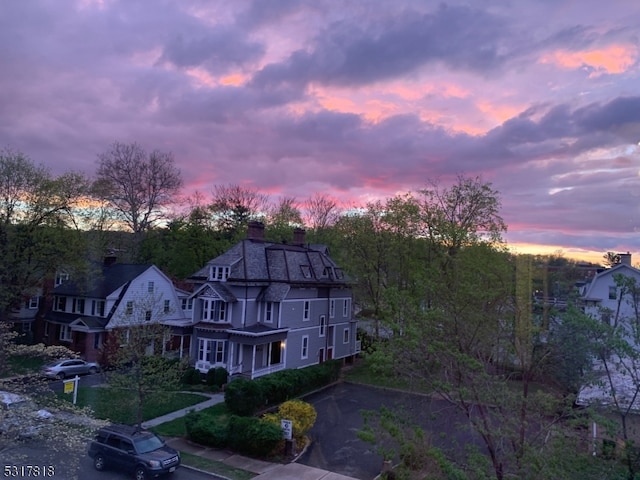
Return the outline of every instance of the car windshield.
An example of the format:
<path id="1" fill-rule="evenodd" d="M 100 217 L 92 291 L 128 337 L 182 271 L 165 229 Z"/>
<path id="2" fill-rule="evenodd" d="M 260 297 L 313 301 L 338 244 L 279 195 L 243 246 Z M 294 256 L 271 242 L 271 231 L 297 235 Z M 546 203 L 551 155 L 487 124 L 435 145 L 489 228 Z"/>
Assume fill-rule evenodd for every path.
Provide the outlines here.
<path id="1" fill-rule="evenodd" d="M 148 435 L 138 439 L 134 441 L 136 449 L 138 453 L 145 453 L 153 451 L 158 449 L 164 446 L 164 442 L 158 437 L 154 435 Z"/>

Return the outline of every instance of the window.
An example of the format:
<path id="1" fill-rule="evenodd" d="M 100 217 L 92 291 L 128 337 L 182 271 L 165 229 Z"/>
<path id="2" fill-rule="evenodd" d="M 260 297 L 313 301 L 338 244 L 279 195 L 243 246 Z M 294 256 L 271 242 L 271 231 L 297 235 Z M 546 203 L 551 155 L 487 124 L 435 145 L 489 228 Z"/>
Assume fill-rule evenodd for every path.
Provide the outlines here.
<path id="1" fill-rule="evenodd" d="M 214 322 L 226 322 L 226 302 L 220 300 L 208 299 L 202 299 L 203 304 L 202 313 L 202 320 Z"/>
<path id="2" fill-rule="evenodd" d="M 181 302 L 182 304 L 182 309 L 187 311 L 191 311 L 193 308 L 193 298 L 183 298 Z"/>
<path id="3" fill-rule="evenodd" d="M 56 311 L 59 311 L 64 312 L 66 309 L 66 297 L 59 296 L 57 297 L 56 298 Z"/>
<path id="4" fill-rule="evenodd" d="M 61 325 L 60 328 L 60 332 L 59 339 L 62 341 L 70 342 L 72 339 L 71 329 L 70 326 L 66 325 Z"/>
<path id="5" fill-rule="evenodd" d="M 329 314 L 330 318 L 334 318 L 335 316 L 335 300 L 331 298 L 330 303 Z"/>
<path id="6" fill-rule="evenodd" d="M 150 322 L 152 318 L 152 312 L 151 310 L 147 310 L 146 312 L 145 310 L 145 320 L 146 322 Z"/>
<path id="7" fill-rule="evenodd" d="M 91 311 L 91 315 L 94 316 L 104 316 L 105 302 L 104 300 L 93 300 L 92 302 Z"/>
<path id="8" fill-rule="evenodd" d="M 350 299 L 345 299 L 343 305 L 343 317 L 348 317 L 350 308 Z"/>
<path id="9" fill-rule="evenodd" d="M 44 327 L 44 336 L 47 337 L 49 336 L 49 322 L 46 322 L 45 320 Z"/>
<path id="10" fill-rule="evenodd" d="M 56 275 L 55 282 L 55 286 L 58 286 L 69 279 L 69 275 L 68 273 L 58 272 Z"/>
<path id="11" fill-rule="evenodd" d="M 609 286 L 609 299 L 613 300 L 617 299 L 617 287 L 615 286 Z"/>
<path id="12" fill-rule="evenodd" d="M 148 282 L 147 291 L 149 293 L 154 293 L 154 281 L 150 281 Z"/>
<path id="13" fill-rule="evenodd" d="M 132 315 L 133 313 L 133 301 L 127 301 L 126 305 L 125 314 L 128 315 Z"/>
<path id="14" fill-rule="evenodd" d="M 216 267 L 216 280 L 223 280 L 223 281 L 227 279 L 229 275 L 229 267 Z"/>
<path id="15" fill-rule="evenodd" d="M 304 302 L 303 309 L 303 320 L 306 321 L 310 320 L 310 302 L 309 300 L 305 300 Z"/>
<path id="16" fill-rule="evenodd" d="M 74 298 L 72 304 L 72 313 L 78 313 L 82 314 L 84 313 L 85 301 L 84 299 Z"/>
<path id="17" fill-rule="evenodd" d="M 265 315 L 264 319 L 265 323 L 272 323 L 273 321 L 273 302 L 266 302 L 265 309 Z"/>
<path id="18" fill-rule="evenodd" d="M 326 324 L 326 317 L 325 315 L 321 315 L 320 317 L 319 334 L 320 337 L 324 337 L 325 336 Z"/>
<path id="19" fill-rule="evenodd" d="M 346 327 L 343 331 L 343 342 L 344 344 L 348 344 L 350 339 L 350 330 L 347 328 Z"/>
<path id="20" fill-rule="evenodd" d="M 35 297 L 31 297 L 28 301 L 28 308 L 31 309 L 37 309 L 39 305 L 39 297 L 37 296 L 33 296 Z"/>
<path id="21" fill-rule="evenodd" d="M 309 265 L 302 265 L 300 266 L 303 276 L 303 277 L 308 279 L 312 278 L 311 269 Z"/>
<path id="22" fill-rule="evenodd" d="M 21 326 L 22 330 L 22 333 L 28 333 L 32 331 L 32 326 L 31 322 L 22 322 Z"/>
<path id="23" fill-rule="evenodd" d="M 101 334 L 99 331 L 98 333 L 94 333 L 94 343 L 93 345 L 94 349 L 98 349 L 100 348 L 102 344 L 101 339 Z"/>
<path id="24" fill-rule="evenodd" d="M 170 311 L 170 300 L 164 300 L 164 308 L 163 310 L 165 314 L 169 313 Z"/>
<path id="25" fill-rule="evenodd" d="M 226 362 L 227 350 L 227 341 L 223 340 L 203 339 L 199 339 L 198 354 L 198 361 L 207 362 L 210 364 L 221 364 Z"/>
<path id="26" fill-rule="evenodd" d="M 309 337 L 307 336 L 303 336 L 302 338 L 301 359 L 307 359 L 308 357 Z"/>

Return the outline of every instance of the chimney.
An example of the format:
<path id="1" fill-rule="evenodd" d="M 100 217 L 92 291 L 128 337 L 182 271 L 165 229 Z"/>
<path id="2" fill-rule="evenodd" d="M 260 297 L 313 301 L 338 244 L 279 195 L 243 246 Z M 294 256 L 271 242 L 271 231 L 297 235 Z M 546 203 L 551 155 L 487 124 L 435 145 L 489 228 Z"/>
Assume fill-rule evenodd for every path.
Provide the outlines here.
<path id="1" fill-rule="evenodd" d="M 306 232 L 304 229 L 300 228 L 295 228 L 293 232 L 293 244 L 299 246 L 304 246 L 305 244 L 305 238 Z"/>
<path id="2" fill-rule="evenodd" d="M 620 264 L 631 266 L 631 258 L 632 256 L 630 252 L 626 252 L 628 253 L 621 253 L 619 254 L 620 260 Z"/>
<path id="3" fill-rule="evenodd" d="M 265 228 L 263 223 L 258 221 L 250 221 L 248 224 L 247 235 L 247 239 L 252 240 L 264 241 L 264 229 Z"/>

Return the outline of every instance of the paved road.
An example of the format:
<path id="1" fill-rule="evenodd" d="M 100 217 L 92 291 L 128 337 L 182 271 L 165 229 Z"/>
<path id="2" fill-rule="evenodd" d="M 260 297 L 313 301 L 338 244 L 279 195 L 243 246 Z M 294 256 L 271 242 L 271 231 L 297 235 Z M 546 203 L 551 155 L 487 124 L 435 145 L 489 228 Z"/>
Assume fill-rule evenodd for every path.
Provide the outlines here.
<path id="1" fill-rule="evenodd" d="M 312 444 L 298 462 L 308 465 L 364 480 L 370 480 L 380 473 L 382 458 L 376 452 L 374 446 L 357 438 L 357 431 L 362 428 L 364 423 L 362 411 L 380 409 L 383 405 L 390 409 L 401 411 L 426 430 L 431 432 L 431 439 L 434 445 L 446 448 L 454 448 L 471 443 L 483 446 L 477 437 L 460 427 L 468 424 L 465 418 L 458 413 L 449 403 L 428 397 L 352 384 L 343 383 L 307 397 L 304 400 L 313 404 L 318 413 L 318 420 L 310 432 Z"/>
<path id="2" fill-rule="evenodd" d="M 92 461 L 86 453 L 86 449 L 80 452 L 61 451 L 57 452 L 44 442 L 37 442 L 33 441 L 7 451 L 0 453 L 0 477 L 5 478 L 21 479 L 34 478 L 51 478 L 57 480 L 130 480 L 133 476 L 117 471 L 105 471 L 99 472 L 94 469 Z M 180 466 L 171 477 L 171 480 L 210 480 L 220 478 L 209 474 L 202 473 Z"/>

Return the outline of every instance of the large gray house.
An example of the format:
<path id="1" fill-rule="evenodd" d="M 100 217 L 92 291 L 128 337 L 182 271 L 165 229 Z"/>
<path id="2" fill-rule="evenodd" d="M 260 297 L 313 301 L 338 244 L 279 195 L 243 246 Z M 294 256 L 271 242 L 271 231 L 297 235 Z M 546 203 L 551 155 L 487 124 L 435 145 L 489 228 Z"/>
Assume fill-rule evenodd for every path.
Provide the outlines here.
<path id="1" fill-rule="evenodd" d="M 287 244 L 274 243 L 264 240 L 264 225 L 258 221 L 249 224 L 247 238 L 212 260 L 188 279 L 194 283 L 194 290 L 186 303 L 191 311 L 193 328 L 192 357 L 196 368 L 203 372 L 216 367 L 225 367 L 232 376 L 254 378 L 287 368 L 298 368 L 320 363 L 326 360 L 351 357 L 359 351 L 356 339 L 356 322 L 352 316 L 352 295 L 350 285 L 344 273 L 329 256 L 326 247 L 305 245 L 305 230 L 295 229 L 293 243 Z"/>

